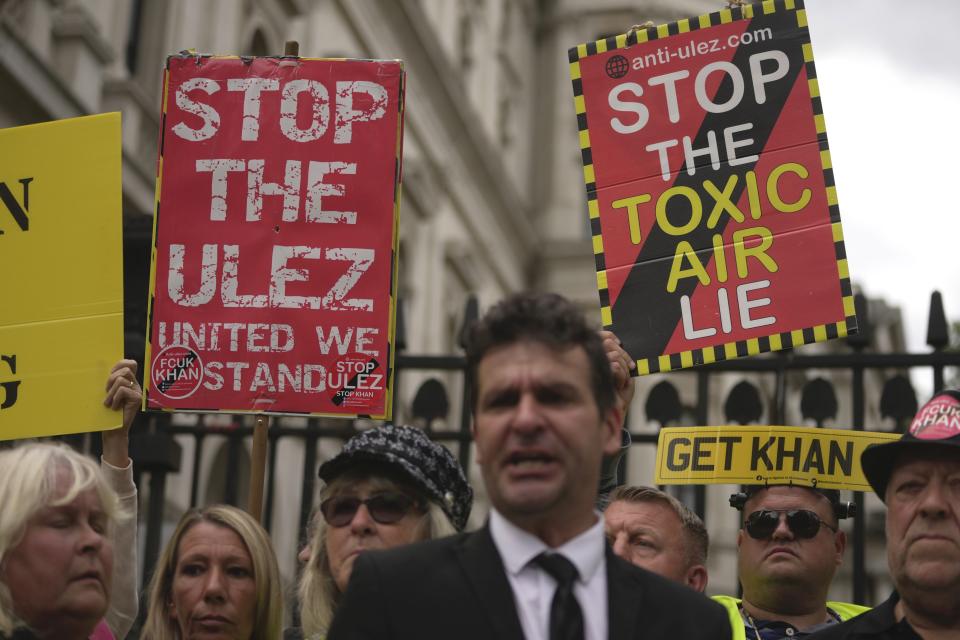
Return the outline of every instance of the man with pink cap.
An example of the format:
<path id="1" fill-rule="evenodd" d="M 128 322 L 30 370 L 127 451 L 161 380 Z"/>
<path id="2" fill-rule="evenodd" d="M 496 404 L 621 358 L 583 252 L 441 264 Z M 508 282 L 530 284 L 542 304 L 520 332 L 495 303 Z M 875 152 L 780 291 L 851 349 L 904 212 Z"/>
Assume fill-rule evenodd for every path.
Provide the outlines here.
<path id="1" fill-rule="evenodd" d="M 873 489 L 887 506 L 886 529 L 888 566 L 896 590 L 889 599 L 871 611 L 843 624 L 813 636 L 809 640 L 935 640 L 960 637 L 960 390 L 945 390 L 935 395 L 915 416 L 907 432 L 899 441 L 868 447 L 861 456 L 862 468 Z"/>

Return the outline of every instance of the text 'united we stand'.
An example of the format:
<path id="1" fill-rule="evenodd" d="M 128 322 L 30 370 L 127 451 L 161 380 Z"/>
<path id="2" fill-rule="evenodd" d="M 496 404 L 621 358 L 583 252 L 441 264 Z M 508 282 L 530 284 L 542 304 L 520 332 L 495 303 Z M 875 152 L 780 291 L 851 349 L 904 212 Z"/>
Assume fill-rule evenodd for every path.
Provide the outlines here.
<path id="1" fill-rule="evenodd" d="M 149 358 L 148 408 L 381 416 L 387 413 L 392 350 L 404 78 L 400 61 L 383 61 L 183 56 L 170 56 L 165 79 L 162 142 L 159 161 Z"/>

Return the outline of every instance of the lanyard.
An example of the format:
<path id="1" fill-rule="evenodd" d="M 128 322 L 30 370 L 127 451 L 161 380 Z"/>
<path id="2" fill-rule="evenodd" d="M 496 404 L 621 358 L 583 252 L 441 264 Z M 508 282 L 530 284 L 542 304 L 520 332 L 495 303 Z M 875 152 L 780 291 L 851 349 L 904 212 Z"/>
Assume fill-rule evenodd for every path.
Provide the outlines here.
<path id="1" fill-rule="evenodd" d="M 753 629 L 757 640 L 762 640 L 756 623 L 749 612 L 746 611 L 741 604 L 741 612 L 746 616 L 748 621 L 750 625 Z"/>
<path id="2" fill-rule="evenodd" d="M 752 616 L 743 606 L 741 601 L 739 608 L 742 616 L 745 616 L 748 623 L 753 629 L 756 640 L 763 640 L 763 638 L 759 632 L 759 628 L 755 620 Z M 827 612 L 829 617 L 828 620 L 835 622 L 840 622 L 842 621 L 837 614 L 827 607 Z"/>

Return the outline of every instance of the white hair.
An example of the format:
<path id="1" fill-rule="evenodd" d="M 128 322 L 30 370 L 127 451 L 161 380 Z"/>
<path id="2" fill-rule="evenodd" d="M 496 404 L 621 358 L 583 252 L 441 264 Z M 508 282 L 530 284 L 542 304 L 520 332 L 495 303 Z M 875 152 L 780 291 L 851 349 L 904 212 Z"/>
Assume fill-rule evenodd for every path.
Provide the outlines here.
<path id="1" fill-rule="evenodd" d="M 44 507 L 69 504 L 80 494 L 90 489 L 96 491 L 108 522 L 107 537 L 112 538 L 118 511 L 117 497 L 102 475 L 98 466 L 92 459 L 61 444 L 31 443 L 20 447 L 0 452 L 0 565 L 4 562 L 8 553 L 20 543 L 31 518 Z M 13 630 L 26 625 L 15 612 L 9 587 L 0 578 L 0 634 L 12 635 Z M 68 484 L 63 491 L 64 480 Z"/>

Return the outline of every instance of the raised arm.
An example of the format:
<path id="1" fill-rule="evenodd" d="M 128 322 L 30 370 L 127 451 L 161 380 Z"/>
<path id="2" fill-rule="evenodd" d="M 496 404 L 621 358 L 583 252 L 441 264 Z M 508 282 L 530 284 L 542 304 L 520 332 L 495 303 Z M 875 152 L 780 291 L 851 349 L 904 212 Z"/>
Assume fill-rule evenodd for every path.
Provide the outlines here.
<path id="1" fill-rule="evenodd" d="M 101 432 L 103 453 L 101 461 L 102 472 L 110 485 L 118 495 L 120 509 L 114 543 L 113 587 L 110 604 L 106 617 L 107 623 L 116 638 L 120 639 L 126 636 L 136 619 L 138 611 L 137 548 L 137 490 L 133 480 L 132 462 L 128 455 L 129 430 L 140 408 L 142 393 L 136 378 L 138 366 L 134 360 L 121 360 L 113 366 L 107 379 L 104 405 L 122 413 L 122 427 L 113 430 Z"/>

